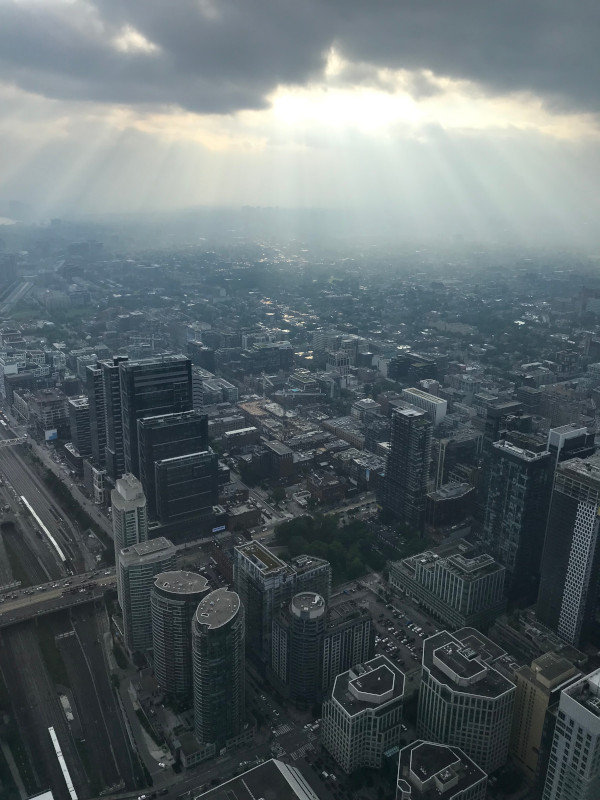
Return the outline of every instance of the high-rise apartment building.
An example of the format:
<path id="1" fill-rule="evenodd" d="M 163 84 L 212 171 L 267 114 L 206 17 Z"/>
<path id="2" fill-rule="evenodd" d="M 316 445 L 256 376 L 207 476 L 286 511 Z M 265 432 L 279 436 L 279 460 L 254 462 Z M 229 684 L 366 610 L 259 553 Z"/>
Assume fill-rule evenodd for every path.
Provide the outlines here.
<path id="1" fill-rule="evenodd" d="M 425 411 L 407 408 L 393 410 L 391 422 L 390 446 L 384 478 L 380 494 L 380 501 L 384 508 L 388 509 L 401 521 L 416 531 L 422 531 L 424 526 L 426 498 L 431 457 L 432 425 Z"/>
<path id="2" fill-rule="evenodd" d="M 461 539 L 433 550 L 421 553 L 391 564 L 389 582 L 395 590 L 417 601 L 444 624 L 454 629 L 469 626 L 479 627 L 489 624 L 506 606 L 504 595 L 505 569 L 487 554 L 475 555 L 473 546 Z"/>
<path id="3" fill-rule="evenodd" d="M 400 743 L 405 678 L 404 674 L 384 655 L 379 655 L 369 661 L 355 666 L 336 677 L 332 692 L 323 705 L 322 718 L 322 743 L 345 773 L 350 773 L 362 767 L 381 768 L 383 753 Z"/>
<path id="4" fill-rule="evenodd" d="M 137 478 L 130 473 L 126 473 L 121 478 L 117 479 L 115 488 L 111 493 L 111 505 L 113 537 L 115 552 L 115 564 L 117 564 L 117 583 L 119 602 L 121 604 L 121 594 L 120 575 L 118 569 L 118 560 L 121 549 L 146 541 L 148 537 L 148 523 L 146 505 L 146 500 L 141 484 Z"/>
<path id="5" fill-rule="evenodd" d="M 558 464 L 555 475 L 541 566 L 541 575 L 536 614 L 542 623 L 554 631 L 565 641 L 578 647 L 586 642 L 597 602 L 600 573 L 600 455 L 595 455 L 586 459 L 571 459 Z"/>
<path id="6" fill-rule="evenodd" d="M 127 361 L 127 357 L 114 357 L 113 359 L 100 361 L 98 365 L 102 372 L 103 391 L 104 397 L 106 442 L 105 455 L 105 461 L 107 472 L 113 481 L 120 477 L 125 471 L 122 412 L 119 365 Z"/>
<path id="7" fill-rule="evenodd" d="M 187 411 L 143 418 L 138 420 L 138 438 L 139 476 L 147 499 L 149 520 L 157 519 L 157 499 L 155 465 L 159 461 L 206 451 L 208 447 L 208 417 L 195 411 Z"/>
<path id="8" fill-rule="evenodd" d="M 502 439 L 492 444 L 490 453 L 484 525 L 481 537 L 484 549 L 506 568 L 506 590 L 508 598 L 533 601 L 537 593 L 541 556 L 551 491 L 551 456 L 548 451 L 534 452 L 517 447 Z"/>
<path id="9" fill-rule="evenodd" d="M 305 591 L 294 595 L 290 603 L 284 603 L 274 617 L 272 629 L 271 658 L 271 669 L 283 693 L 297 704 L 310 705 L 321 700 L 324 695 L 331 687 L 336 676 L 354 664 L 369 660 L 374 654 L 374 635 L 371 616 L 363 610 L 358 610 L 347 602 L 328 608 L 324 598 L 317 593 Z"/>
<path id="10" fill-rule="evenodd" d="M 153 667 L 156 680 L 166 694 L 180 701 L 185 701 L 192 697 L 192 621 L 199 603 L 210 591 L 206 578 L 195 573 L 183 571 L 173 571 L 159 574 L 154 581 L 150 596 L 152 631 Z"/>
<path id="11" fill-rule="evenodd" d="M 152 619 L 150 597 L 155 578 L 160 573 L 172 571 L 175 567 L 176 549 L 172 543 L 163 537 L 162 537 L 123 548 L 119 553 L 117 565 L 121 595 L 121 605 L 123 617 L 123 631 L 125 643 L 130 652 L 142 652 L 152 647 Z"/>
<path id="12" fill-rule="evenodd" d="M 487 792 L 487 774 L 459 748 L 420 740 L 416 740 L 400 750 L 398 768 L 396 800 L 432 800 L 439 797 L 445 800 L 486 800 Z"/>
<path id="13" fill-rule="evenodd" d="M 143 418 L 183 412 L 192 410 L 191 361 L 183 355 L 164 355 L 135 361 L 124 361 L 119 366 L 119 370 L 123 431 L 123 442 L 125 465 L 126 470 L 140 477 L 140 470 L 138 446 L 138 420 Z"/>
<path id="14" fill-rule="evenodd" d="M 561 693 L 558 712 L 542 800 L 596 800 L 600 795 L 600 670 L 596 670 L 578 681 Z"/>
<path id="15" fill-rule="evenodd" d="M 541 773 L 545 774 L 547 763 L 545 740 L 548 740 L 548 731 L 554 728 L 552 710 L 559 702 L 561 692 L 580 677 L 581 673 L 574 667 L 572 663 L 556 653 L 550 652 L 534 660 L 530 667 L 524 665 L 515 672 L 516 691 L 510 745 L 510 754 L 514 762 L 523 773 L 530 785 L 536 783 Z"/>
<path id="16" fill-rule="evenodd" d="M 235 548 L 234 555 L 234 584 L 245 609 L 248 653 L 264 665 L 269 663 L 271 655 L 272 626 L 274 615 L 284 602 L 289 602 L 300 585 L 301 591 L 315 591 L 323 595 L 322 588 L 327 592 L 331 582 L 331 566 L 327 561 L 313 557 L 309 558 L 310 563 L 303 561 L 301 571 L 297 571 L 293 565 L 285 562 L 260 543 L 255 541 Z"/>
<path id="17" fill-rule="evenodd" d="M 237 593 L 224 589 L 217 589 L 206 596 L 199 604 L 193 620 L 192 642 L 194 712 L 194 727 L 196 736 L 201 744 L 213 744 L 217 751 L 235 741 L 242 733 L 244 725 L 244 690 L 245 682 L 244 663 L 245 641 L 244 608 Z"/>
<path id="18" fill-rule="evenodd" d="M 424 640 L 422 659 L 422 678 L 419 696 L 417 734 L 423 739 L 460 748 L 486 772 L 492 772 L 503 765 L 507 760 L 515 691 L 515 685 L 494 667 L 494 662 L 506 654 L 476 629 L 464 628 L 453 634 L 442 631 Z"/>

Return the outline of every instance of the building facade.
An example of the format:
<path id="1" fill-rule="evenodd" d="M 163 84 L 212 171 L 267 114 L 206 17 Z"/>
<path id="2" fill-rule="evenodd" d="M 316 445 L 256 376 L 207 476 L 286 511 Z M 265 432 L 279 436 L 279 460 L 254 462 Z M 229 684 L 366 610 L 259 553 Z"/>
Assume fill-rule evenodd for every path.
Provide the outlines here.
<path id="1" fill-rule="evenodd" d="M 385 655 L 379 655 L 369 661 L 355 666 L 336 677 L 332 692 L 323 705 L 322 718 L 322 743 L 344 772 L 348 774 L 362 767 L 381 768 L 384 752 L 400 743 L 405 676 Z"/>
<path id="2" fill-rule="evenodd" d="M 390 447 L 379 499 L 383 507 L 389 510 L 401 521 L 415 531 L 421 532 L 424 527 L 426 498 L 431 457 L 432 424 L 424 411 L 401 408 L 392 412 Z"/>
<path id="3" fill-rule="evenodd" d="M 535 452 L 516 447 L 504 439 L 491 444 L 484 523 L 481 537 L 484 549 L 506 568 L 506 592 L 510 599 L 531 601 L 535 599 L 538 587 L 541 555 L 543 545 L 551 491 L 551 456 L 549 451 Z"/>
<path id="4" fill-rule="evenodd" d="M 218 502 L 219 491 L 218 456 L 209 448 L 204 451 L 161 460 L 154 463 L 155 475 L 156 518 L 164 525 L 210 513 L 212 509 Z"/>
<path id="5" fill-rule="evenodd" d="M 571 459 L 558 464 L 555 475 L 541 566 L 540 586 L 536 608 L 536 614 L 542 623 L 554 631 L 567 642 L 578 647 L 587 640 L 597 601 L 600 571 L 600 456 L 596 455 L 585 459 Z"/>
<path id="6" fill-rule="evenodd" d="M 159 574 L 172 571 L 175 567 L 176 549 L 172 543 L 163 537 L 162 537 L 123 548 L 119 553 L 117 565 L 121 595 L 121 606 L 123 618 L 123 628 L 124 642 L 130 652 L 142 652 L 152 648 L 152 619 L 150 597 L 155 578 Z"/>
<path id="7" fill-rule="evenodd" d="M 192 668 L 192 621 L 199 603 L 210 591 L 206 578 L 195 573 L 183 571 L 173 571 L 159 574 L 155 579 L 150 596 L 152 631 L 153 669 L 156 680 L 166 694 L 182 702 L 191 698 L 193 685 Z"/>
<path id="8" fill-rule="evenodd" d="M 245 641 L 244 608 L 237 593 L 222 589 L 217 589 L 206 596 L 199 604 L 193 620 L 192 641 L 194 711 L 194 728 L 197 739 L 202 743 L 214 745 L 217 751 L 234 741 L 242 734 L 244 726 L 245 679 L 244 664 Z"/>
<path id="9" fill-rule="evenodd" d="M 504 655 L 503 651 L 475 629 L 465 627 L 454 634 L 442 631 L 424 640 L 422 660 L 422 679 L 420 689 L 417 722 L 417 735 L 424 739 L 460 748 L 486 772 L 493 772 L 507 761 L 515 691 L 515 684 L 502 675 L 493 665 L 494 661 Z"/>
<path id="10" fill-rule="evenodd" d="M 182 355 L 166 355 L 158 357 L 133 361 L 124 361 L 119 366 L 119 373 L 123 427 L 123 441 L 125 469 L 140 478 L 140 471 L 138 445 L 138 419 L 188 411 L 193 408 L 190 359 Z"/>
<path id="11" fill-rule="evenodd" d="M 561 693 L 557 718 L 542 800 L 596 800 L 600 795 L 600 670 L 596 670 L 578 681 Z"/>

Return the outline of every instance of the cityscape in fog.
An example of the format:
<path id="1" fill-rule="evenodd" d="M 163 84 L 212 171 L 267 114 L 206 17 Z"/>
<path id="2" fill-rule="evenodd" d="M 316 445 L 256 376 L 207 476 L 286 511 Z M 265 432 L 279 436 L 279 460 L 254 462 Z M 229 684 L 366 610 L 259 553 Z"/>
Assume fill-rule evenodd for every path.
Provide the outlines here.
<path id="1" fill-rule="evenodd" d="M 0 0 L 0 800 L 600 800 L 600 98 L 598 94 L 600 7 L 587 1 L 518 3 L 240 0 Z"/>

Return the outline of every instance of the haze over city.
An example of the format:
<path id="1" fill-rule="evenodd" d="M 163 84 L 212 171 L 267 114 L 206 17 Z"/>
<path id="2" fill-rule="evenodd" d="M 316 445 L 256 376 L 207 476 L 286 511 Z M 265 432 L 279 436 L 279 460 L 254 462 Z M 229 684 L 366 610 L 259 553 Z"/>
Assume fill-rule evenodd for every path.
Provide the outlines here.
<path id="1" fill-rule="evenodd" d="M 594 2 L 471 3 L 315 2 L 184 0 L 174 8 L 165 2 L 100 2 L 77 0 L 5 0 L 0 3 L 0 149 L 0 209 L 13 200 L 28 204 L 33 220 L 60 215 L 180 210 L 192 206 L 271 206 L 326 209 L 355 226 L 385 217 L 398 234 L 453 235 L 490 239 L 555 239 L 595 245 L 600 170 L 597 30 L 600 12 Z"/>

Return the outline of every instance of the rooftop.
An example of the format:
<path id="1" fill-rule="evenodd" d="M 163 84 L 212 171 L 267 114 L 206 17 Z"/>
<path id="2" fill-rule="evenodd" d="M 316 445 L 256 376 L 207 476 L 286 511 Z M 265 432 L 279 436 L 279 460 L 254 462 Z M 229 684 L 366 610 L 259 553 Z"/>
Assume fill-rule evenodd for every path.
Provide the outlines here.
<path id="1" fill-rule="evenodd" d="M 195 616 L 195 622 L 199 625 L 208 627 L 208 629 L 213 630 L 224 625 L 235 617 L 240 607 L 240 599 L 237 593 L 222 588 L 213 591 L 209 594 L 199 603 Z"/>
<path id="2" fill-rule="evenodd" d="M 403 781 L 410 787 L 412 800 L 439 800 L 441 795 L 447 800 L 463 797 L 463 792 L 481 782 L 486 780 L 487 776 L 461 749 L 440 744 L 417 740 L 401 750 L 399 755 L 398 782 Z"/>
<path id="3" fill-rule="evenodd" d="M 358 665 L 336 677 L 332 693 L 333 698 L 341 705 L 347 714 L 353 716 L 370 709 L 374 710 L 383 705 L 403 697 L 405 680 L 404 673 L 400 670 L 384 655 L 378 655 L 363 664 Z"/>
<path id="4" fill-rule="evenodd" d="M 184 571 L 170 571 L 159 574 L 156 578 L 155 586 L 164 592 L 176 595 L 192 595 L 204 593 L 208 588 L 208 582 L 205 577 L 192 572 Z"/>
<path id="5" fill-rule="evenodd" d="M 546 458 L 549 454 L 549 451 L 545 450 L 541 452 L 535 452 L 517 447 L 511 443 L 505 440 L 501 440 L 493 443 L 493 448 L 500 451 L 511 455 L 524 461 L 530 462 L 539 461 Z"/>
<path id="6" fill-rule="evenodd" d="M 447 686 L 455 693 L 462 693 L 489 698 L 495 698 L 514 688 L 514 683 L 506 678 L 494 668 L 493 663 L 504 655 L 504 651 L 479 632 L 472 628 L 464 628 L 453 634 L 442 631 L 426 639 L 423 646 L 422 664 L 437 682 Z"/>
<path id="7" fill-rule="evenodd" d="M 421 389 L 413 387 L 409 387 L 411 388 L 404 389 L 402 393 L 408 393 L 419 397 L 435 404 L 447 404 L 447 401 L 443 399 L 431 394 L 426 392 Z"/>
<path id="8" fill-rule="evenodd" d="M 313 592 L 303 592 L 293 596 L 291 603 L 294 609 L 301 613 L 303 612 L 307 613 L 314 612 L 325 607 L 325 602 L 322 596 Z"/>
<path id="9" fill-rule="evenodd" d="M 267 573 L 273 571 L 277 571 L 286 567 L 286 564 L 267 548 L 259 542 L 254 541 L 243 545 L 236 547 L 236 551 L 244 557 L 252 562 L 263 572 Z"/>
<path id="10" fill-rule="evenodd" d="M 135 544 L 121 550 L 121 560 L 125 563 L 139 559 L 148 558 L 159 555 L 163 553 L 166 555 L 169 551 L 176 552 L 175 548 L 171 541 L 162 536 L 148 541 Z"/>
<path id="11" fill-rule="evenodd" d="M 251 769 L 244 773 L 196 797 L 203 800 L 270 800 L 319 800 L 319 797 L 312 788 L 308 780 L 299 768 L 287 765 L 277 760 L 272 759 Z"/>

